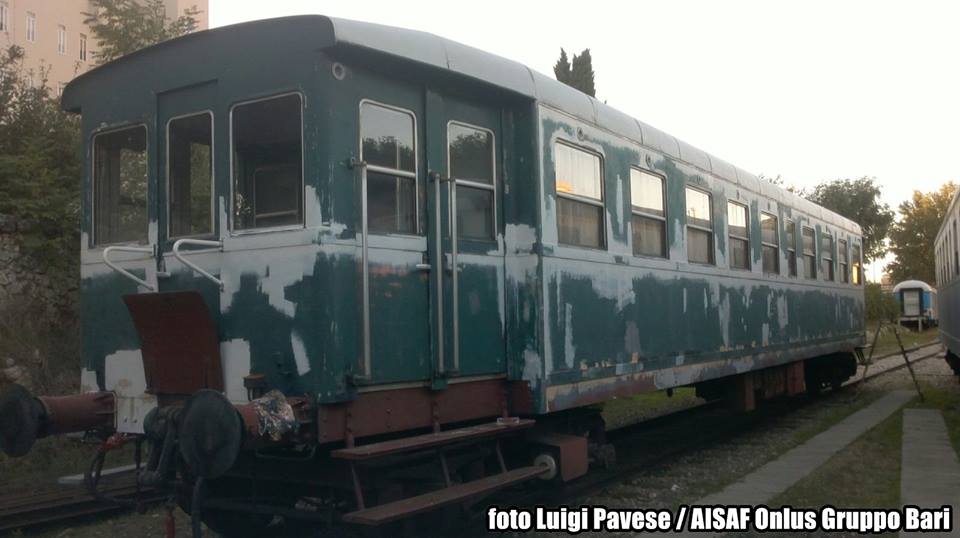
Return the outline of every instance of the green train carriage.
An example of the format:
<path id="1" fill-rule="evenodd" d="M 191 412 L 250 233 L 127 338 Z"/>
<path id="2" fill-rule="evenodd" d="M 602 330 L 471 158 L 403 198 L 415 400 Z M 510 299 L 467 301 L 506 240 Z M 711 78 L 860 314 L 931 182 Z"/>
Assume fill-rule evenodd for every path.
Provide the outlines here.
<path id="1" fill-rule="evenodd" d="M 139 51 L 80 76 L 64 91 L 64 109 L 81 114 L 88 167 L 83 179 L 82 262 L 82 395 L 57 399 L 10 389 L 0 395 L 0 406 L 19 414 L 17 425 L 0 432 L 2 447 L 10 454 L 24 454 L 38 435 L 94 429 L 148 439 L 161 454 L 166 437 L 176 441 L 180 454 L 152 460 L 148 478 L 159 485 L 179 473 L 198 487 L 206 480 L 210 507 L 248 470 L 288 456 L 286 469 L 272 471 L 277 501 L 260 512 L 288 510 L 322 484 L 338 490 L 336 510 L 347 522 L 376 524 L 397 516 L 383 495 L 391 473 L 367 473 L 368 462 L 450 446 L 451 461 L 441 454 L 446 503 L 537 477 L 575 478 L 585 472 L 588 449 L 602 444 L 602 425 L 592 405 L 636 393 L 693 385 L 706 397 L 732 396 L 746 409 L 758 398 L 837 384 L 854 372 L 853 351 L 864 339 L 860 228 L 854 224 L 521 65 L 426 33 L 318 16 L 302 16 L 253 22 L 197 33 Z M 217 528 L 216 510 L 253 510 L 244 498 L 203 515 Z"/>

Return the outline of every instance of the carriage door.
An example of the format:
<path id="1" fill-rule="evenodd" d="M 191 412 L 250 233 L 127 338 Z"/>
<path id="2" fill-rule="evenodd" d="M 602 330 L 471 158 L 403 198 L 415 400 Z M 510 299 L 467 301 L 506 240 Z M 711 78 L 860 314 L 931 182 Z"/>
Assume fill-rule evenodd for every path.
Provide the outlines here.
<path id="1" fill-rule="evenodd" d="M 214 115 L 211 108 L 217 97 L 215 82 L 158 94 L 158 188 L 159 262 L 158 291 L 196 291 L 202 296 L 214 321 L 219 311 L 220 285 L 175 257 L 173 250 L 176 245 L 182 257 L 212 276 L 220 275 L 221 251 L 215 244 L 219 237 L 216 207 L 214 172 Z"/>
<path id="2" fill-rule="evenodd" d="M 498 108 L 487 108 L 431 93 L 427 94 L 427 146 L 430 182 L 428 186 L 431 213 L 435 213 L 429 232 L 434 281 L 437 292 L 433 296 L 433 306 L 437 319 L 437 366 L 446 377 L 500 374 L 505 372 L 504 310 L 504 256 L 498 211 L 501 206 L 500 114 Z"/>

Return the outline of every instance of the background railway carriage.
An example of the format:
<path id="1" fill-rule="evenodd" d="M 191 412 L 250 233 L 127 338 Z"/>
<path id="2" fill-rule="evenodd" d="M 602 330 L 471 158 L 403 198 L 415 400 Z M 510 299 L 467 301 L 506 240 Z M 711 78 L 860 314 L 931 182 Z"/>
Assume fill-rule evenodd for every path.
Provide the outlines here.
<path id="1" fill-rule="evenodd" d="M 937 290 L 926 283 L 918 280 L 907 280 L 894 285 L 893 294 L 900 307 L 899 324 L 916 327 L 920 332 L 926 327 L 934 326 L 937 322 Z"/>
<path id="2" fill-rule="evenodd" d="M 81 75 L 64 91 L 64 108 L 82 114 L 87 170 L 83 180 L 82 290 L 84 394 L 60 400 L 7 391 L 1 404 L 20 413 L 20 434 L 5 429 L 4 450 L 23 453 L 36 435 L 93 428 L 146 435 L 159 454 L 166 439 L 180 451 L 151 460 L 147 478 L 156 484 L 178 472 L 196 485 L 193 509 L 216 528 L 232 524 L 250 528 L 254 512 L 290 511 L 299 497 L 323 498 L 322 506 L 354 523 L 381 523 L 438 504 L 398 487 L 413 477 L 449 486 L 438 499 L 451 503 L 537 476 L 568 480 L 585 472 L 589 448 L 602 446 L 602 421 L 592 404 L 646 391 L 694 384 L 704 396 L 732 395 L 746 409 L 761 397 L 839 383 L 855 370 L 851 352 L 864 341 L 860 228 L 852 223 L 517 63 L 421 32 L 315 16 L 260 21 L 202 32 L 154 46 Z M 442 445 L 441 466 L 402 459 Z M 243 495 L 251 473 L 261 479 L 259 506 Z M 67 400 L 73 414 L 50 411 Z M 217 518 L 230 508 L 246 517 Z"/>
<path id="3" fill-rule="evenodd" d="M 946 349 L 946 359 L 954 372 L 960 376 L 960 283 L 960 238 L 958 238 L 958 221 L 960 221 L 960 205 L 957 194 L 953 196 L 934 243 L 937 295 L 938 325 L 940 338 Z"/>

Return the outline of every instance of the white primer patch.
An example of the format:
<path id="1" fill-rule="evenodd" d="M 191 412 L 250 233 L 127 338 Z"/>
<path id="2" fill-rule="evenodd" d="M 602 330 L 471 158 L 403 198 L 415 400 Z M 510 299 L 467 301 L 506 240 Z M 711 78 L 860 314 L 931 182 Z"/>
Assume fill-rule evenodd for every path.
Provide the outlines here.
<path id="1" fill-rule="evenodd" d="M 145 393 L 146 385 L 142 356 L 139 350 L 120 350 L 105 357 L 105 390 L 114 391 L 116 395 L 116 413 L 115 418 L 117 431 L 123 433 L 143 433 L 143 420 L 147 413 L 157 406 L 156 396 Z"/>
<path id="2" fill-rule="evenodd" d="M 522 379 L 532 382 L 539 382 L 543 375 L 543 361 L 536 351 L 529 349 L 525 349 L 523 353 L 524 361 L 524 367 L 522 373 Z"/>
<path id="3" fill-rule="evenodd" d="M 291 344 L 298 373 L 300 376 L 307 374 L 311 369 L 304 343 L 296 331 L 291 331 Z"/>
<path id="4" fill-rule="evenodd" d="M 80 393 L 96 392 L 100 390 L 100 388 L 97 379 L 97 372 L 82 367 L 80 381 Z"/>
<path id="5" fill-rule="evenodd" d="M 222 342 L 220 346 L 221 360 L 224 378 L 224 385 L 226 397 L 233 403 L 243 403 L 249 401 L 246 389 L 243 385 L 243 378 L 250 373 L 250 350 L 249 343 L 242 339 L 235 339 L 228 341 Z"/>

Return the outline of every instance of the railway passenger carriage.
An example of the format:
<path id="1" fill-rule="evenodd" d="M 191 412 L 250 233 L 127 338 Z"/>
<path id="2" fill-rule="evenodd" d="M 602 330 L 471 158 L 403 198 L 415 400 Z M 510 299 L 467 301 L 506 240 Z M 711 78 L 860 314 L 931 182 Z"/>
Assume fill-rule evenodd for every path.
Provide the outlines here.
<path id="1" fill-rule="evenodd" d="M 950 203 L 934 243 L 936 282 L 937 286 L 936 293 L 938 324 L 940 339 L 946 349 L 946 360 L 955 374 L 960 375 L 960 283 L 960 238 L 958 238 L 958 221 L 960 221 L 960 204 L 956 193 Z"/>
<path id="2" fill-rule="evenodd" d="M 411 468 L 409 461 L 366 475 L 361 460 L 447 446 L 461 459 L 441 458 L 447 503 L 540 475 L 571 479 L 583 473 L 588 451 L 602 444 L 602 424 L 590 406 L 621 396 L 693 384 L 704 397 L 732 395 L 747 409 L 756 398 L 839 383 L 853 372 L 852 351 L 864 341 L 860 228 L 848 221 L 521 65 L 425 33 L 316 16 L 254 22 L 194 34 L 137 52 L 78 77 L 64 92 L 64 108 L 81 114 L 88 168 L 83 181 L 82 303 L 84 395 L 62 400 L 6 391 L 0 404 L 19 411 L 29 426 L 0 437 L 6 452 L 24 452 L 37 435 L 96 428 L 146 436 L 160 453 L 165 437 L 177 438 L 180 456 L 150 462 L 151 479 L 204 478 L 210 489 L 203 517 L 217 527 L 216 510 L 253 510 L 232 488 L 216 488 L 252 466 L 288 464 L 267 477 L 287 485 L 275 494 L 289 511 L 299 496 L 316 496 L 319 482 L 349 493 L 329 505 L 349 522 L 374 523 L 391 520 L 386 483 L 393 472 Z M 471 483 L 479 461 L 501 473 Z M 56 413 L 63 401 L 85 412 Z"/>

